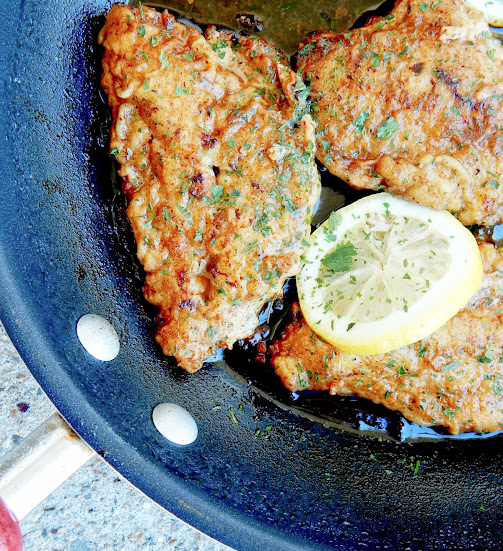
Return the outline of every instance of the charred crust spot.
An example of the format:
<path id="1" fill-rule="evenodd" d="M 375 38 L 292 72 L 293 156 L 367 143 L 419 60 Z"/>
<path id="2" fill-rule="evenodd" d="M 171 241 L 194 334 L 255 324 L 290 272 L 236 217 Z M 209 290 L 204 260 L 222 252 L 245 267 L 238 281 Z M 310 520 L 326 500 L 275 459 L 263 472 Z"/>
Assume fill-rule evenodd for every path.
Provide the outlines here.
<path id="1" fill-rule="evenodd" d="M 422 63 L 417 63 L 412 66 L 412 71 L 418 75 L 422 73 L 424 69 L 424 64 Z"/>
<path id="2" fill-rule="evenodd" d="M 180 287 L 182 287 L 185 283 L 187 279 L 187 275 L 185 271 L 181 270 L 182 271 L 177 272 L 177 280 Z"/>
<path id="3" fill-rule="evenodd" d="M 203 148 L 204 147 L 211 148 L 216 146 L 218 142 L 218 140 L 210 135 L 208 134 L 203 134 L 202 139 Z"/>
<path id="4" fill-rule="evenodd" d="M 212 171 L 213 169 L 214 174 L 216 177 L 220 174 L 220 170 L 219 167 L 215 166 L 212 166 Z"/>
<path id="5" fill-rule="evenodd" d="M 186 309 L 192 310 L 193 306 L 194 306 L 193 303 L 192 299 L 189 299 L 182 302 L 178 305 L 178 308 L 181 309 L 188 308 Z"/>
<path id="6" fill-rule="evenodd" d="M 443 82 L 449 86 L 453 86 L 457 84 L 458 80 L 457 79 L 455 80 L 450 76 L 449 72 L 441 69 L 438 69 L 435 73 L 439 81 Z"/>
<path id="7" fill-rule="evenodd" d="M 157 316 L 156 322 L 159 329 L 159 330 L 163 327 L 168 323 L 168 321 L 162 310 Z"/>
<path id="8" fill-rule="evenodd" d="M 203 182 L 204 178 L 201 172 L 195 176 L 190 178 L 191 182 L 194 183 L 199 183 Z"/>
<path id="9" fill-rule="evenodd" d="M 207 270 L 215 279 L 219 274 L 220 276 L 220 271 L 219 273 L 218 268 L 215 263 L 212 263 L 207 266 Z"/>
<path id="10" fill-rule="evenodd" d="M 195 176 L 190 178 L 190 192 L 192 196 L 200 197 L 207 192 L 207 188 L 205 180 L 203 175 L 204 174 L 200 173 Z"/>
<path id="11" fill-rule="evenodd" d="M 294 303 L 292 306 L 291 311 L 293 321 L 297 321 L 297 322 L 302 320 L 302 312 L 298 303 Z"/>

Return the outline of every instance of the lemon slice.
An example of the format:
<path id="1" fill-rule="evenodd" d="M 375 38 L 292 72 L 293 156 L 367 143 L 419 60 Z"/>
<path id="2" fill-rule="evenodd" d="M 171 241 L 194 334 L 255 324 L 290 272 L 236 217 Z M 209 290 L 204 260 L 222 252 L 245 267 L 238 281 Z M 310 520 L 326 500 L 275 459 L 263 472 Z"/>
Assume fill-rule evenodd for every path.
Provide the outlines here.
<path id="1" fill-rule="evenodd" d="M 309 326 L 324 339 L 344 351 L 361 354 L 375 354 L 387 352 L 422 339 L 440 327 L 462 308 L 481 285 L 483 272 L 479 249 L 474 236 L 449 213 L 414 204 L 386 193 L 380 193 L 366 197 L 335 212 L 312 234 L 303 256 L 303 265 L 297 281 L 301 309 Z"/>

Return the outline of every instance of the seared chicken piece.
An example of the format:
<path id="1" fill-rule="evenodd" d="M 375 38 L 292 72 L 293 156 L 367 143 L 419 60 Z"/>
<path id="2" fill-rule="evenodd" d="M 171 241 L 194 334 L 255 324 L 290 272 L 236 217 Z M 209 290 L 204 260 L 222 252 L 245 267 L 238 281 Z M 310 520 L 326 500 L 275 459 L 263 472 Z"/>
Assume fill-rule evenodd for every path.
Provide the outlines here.
<path id="1" fill-rule="evenodd" d="M 157 339 L 166 355 L 175 356 L 180 366 L 193 373 L 219 347 L 232 347 L 233 343 L 252 334 L 258 324 L 257 315 L 263 304 L 281 294 L 284 280 L 298 273 L 301 242 L 310 230 L 310 219 L 319 194 L 319 178 L 314 161 L 314 124 L 297 100 L 294 88 L 303 88 L 284 55 L 262 40 L 240 37 L 209 28 L 206 38 L 197 30 L 177 22 L 171 14 L 144 7 L 134 8 L 116 4 L 110 11 L 98 40 L 104 47 L 102 83 L 112 108 L 113 122 L 110 147 L 120 165 L 119 171 L 129 203 L 127 212 L 137 244 L 137 254 L 146 272 L 145 298 L 160 308 Z"/>
<path id="2" fill-rule="evenodd" d="M 309 36 L 299 49 L 299 68 L 311 86 L 311 96 L 319 123 L 317 128 L 318 158 L 333 173 L 355 187 L 375 190 L 385 188 L 392 193 L 421 204 L 455 213 L 463 224 L 494 225 L 503 222 L 503 51 L 500 42 L 493 38 L 481 12 L 466 7 L 462 0 L 398 0 L 392 12 L 383 18 L 372 18 L 365 27 L 345 33 L 317 32 Z"/>
<path id="3" fill-rule="evenodd" d="M 343 352 L 326 343 L 311 330 L 304 320 L 297 303 L 293 307 L 293 320 L 272 347 L 272 364 L 286 388 L 292 391 L 310 390 L 328 390 L 335 395 L 356 395 L 400 412 L 405 418 L 424 426 L 444 425 L 452 434 L 470 431 L 492 432 L 503 428 L 503 250 L 483 243 L 480 248 L 484 264 L 484 280 L 480 289 L 472 298 L 469 304 L 441 328 L 424 340 L 389 353 L 376 355 L 359 355 Z"/>

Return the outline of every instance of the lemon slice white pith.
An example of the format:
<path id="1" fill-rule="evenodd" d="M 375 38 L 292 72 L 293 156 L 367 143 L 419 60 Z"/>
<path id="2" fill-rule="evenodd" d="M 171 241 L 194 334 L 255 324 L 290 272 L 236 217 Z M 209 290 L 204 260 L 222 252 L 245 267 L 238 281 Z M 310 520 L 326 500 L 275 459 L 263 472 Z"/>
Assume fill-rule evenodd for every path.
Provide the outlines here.
<path id="1" fill-rule="evenodd" d="M 309 326 L 328 342 L 345 351 L 362 354 L 375 354 L 387 352 L 422 339 L 440 327 L 463 307 L 480 286 L 483 273 L 479 249 L 472 233 L 446 211 L 438 211 L 403 200 L 386 193 L 381 193 L 366 197 L 331 214 L 328 220 L 313 233 L 303 256 L 303 266 L 297 278 L 297 285 L 302 312 Z"/>

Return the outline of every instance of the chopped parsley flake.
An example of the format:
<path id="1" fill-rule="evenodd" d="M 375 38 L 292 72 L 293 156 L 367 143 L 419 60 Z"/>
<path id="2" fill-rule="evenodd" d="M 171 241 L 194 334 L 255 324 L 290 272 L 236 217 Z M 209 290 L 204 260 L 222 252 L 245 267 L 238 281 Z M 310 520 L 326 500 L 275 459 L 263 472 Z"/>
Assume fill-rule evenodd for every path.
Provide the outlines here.
<path id="1" fill-rule="evenodd" d="M 369 118 L 369 113 L 365 111 L 361 111 L 359 115 L 355 121 L 353 121 L 353 125 L 357 133 L 361 134 L 363 133 L 365 124 Z"/>
<path id="2" fill-rule="evenodd" d="M 379 66 L 380 58 L 379 54 L 378 54 L 374 52 L 370 52 L 370 61 L 371 65 L 377 68 Z"/>
<path id="3" fill-rule="evenodd" d="M 389 117 L 377 130 L 377 134 L 376 135 L 377 139 L 388 139 L 399 129 L 399 125 L 393 117 Z"/>
<path id="4" fill-rule="evenodd" d="M 189 90 L 182 88 L 177 84 L 175 87 L 175 96 L 180 96 L 183 94 L 189 94 Z"/>
<path id="5" fill-rule="evenodd" d="M 159 59 L 161 63 L 161 69 L 170 68 L 169 62 L 167 60 L 165 52 L 161 52 Z M 177 95 L 179 95 L 178 93 Z"/>
<path id="6" fill-rule="evenodd" d="M 211 187 L 212 199 L 213 202 L 216 203 L 220 201 L 222 199 L 223 195 L 224 186 L 220 185 L 215 185 Z"/>
<path id="7" fill-rule="evenodd" d="M 345 272 L 349 270 L 352 264 L 352 257 L 356 256 L 356 250 L 353 244 L 348 242 L 337 245 L 336 249 L 327 255 L 322 259 L 321 263 L 333 272 Z"/>
<path id="8" fill-rule="evenodd" d="M 442 367 L 443 372 L 444 371 L 447 371 L 451 369 L 460 365 L 460 362 L 458 361 L 454 361 Z"/>
<path id="9" fill-rule="evenodd" d="M 342 216 L 336 212 L 332 212 L 330 215 L 328 225 L 328 231 L 332 233 L 336 231 L 337 227 L 341 224 L 342 218 Z"/>

